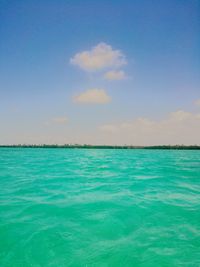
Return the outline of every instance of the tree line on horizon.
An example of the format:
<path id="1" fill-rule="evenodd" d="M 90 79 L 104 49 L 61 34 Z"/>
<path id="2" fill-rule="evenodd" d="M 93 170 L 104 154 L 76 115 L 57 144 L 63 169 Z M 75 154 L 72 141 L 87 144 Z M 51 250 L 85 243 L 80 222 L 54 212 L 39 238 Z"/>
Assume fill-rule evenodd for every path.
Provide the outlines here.
<path id="1" fill-rule="evenodd" d="M 82 144 L 65 144 L 61 145 L 59 144 L 18 144 L 14 145 L 10 144 L 12 145 L 0 145 L 0 147 L 15 148 L 76 148 L 101 149 L 180 149 L 200 149 L 200 145 L 161 145 L 147 146 L 143 146 L 125 145 L 92 145 L 86 144 L 80 145 Z"/>

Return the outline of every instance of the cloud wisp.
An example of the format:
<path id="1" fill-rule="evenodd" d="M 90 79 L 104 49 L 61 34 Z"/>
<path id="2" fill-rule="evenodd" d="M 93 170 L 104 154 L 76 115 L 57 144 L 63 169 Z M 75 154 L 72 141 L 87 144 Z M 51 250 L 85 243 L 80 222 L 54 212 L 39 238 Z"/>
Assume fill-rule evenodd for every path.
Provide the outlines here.
<path id="1" fill-rule="evenodd" d="M 114 123 L 102 125 L 99 129 L 102 134 L 104 135 L 104 139 L 106 143 L 126 144 L 141 145 L 171 144 L 200 144 L 200 114 L 188 112 L 182 110 L 178 110 L 178 111 L 170 113 L 166 119 L 159 121 L 152 120 L 148 118 L 138 118 L 132 121 L 126 121 L 119 123 Z"/>
<path id="2" fill-rule="evenodd" d="M 104 89 L 99 89 L 95 88 L 93 89 L 89 89 L 75 96 L 73 99 L 75 103 L 86 104 L 105 104 L 110 102 L 111 101 L 111 97 L 108 95 Z"/>
<path id="3" fill-rule="evenodd" d="M 68 117 L 64 116 L 60 116 L 62 117 L 55 117 L 49 120 L 44 123 L 46 126 L 51 126 L 55 124 L 58 125 L 63 125 L 63 126 L 68 124 L 69 120 Z"/>
<path id="4" fill-rule="evenodd" d="M 60 124 L 64 124 L 68 123 L 68 118 L 66 117 L 55 117 L 57 118 L 53 118 L 52 121 L 53 123 Z"/>
<path id="5" fill-rule="evenodd" d="M 200 99 L 198 99 L 195 101 L 195 105 L 200 107 Z"/>
<path id="6" fill-rule="evenodd" d="M 124 72 L 125 71 L 119 70 L 120 71 L 116 70 L 112 70 L 114 71 L 109 71 L 104 74 L 104 79 L 109 80 L 123 80 L 127 78 Z"/>
<path id="7" fill-rule="evenodd" d="M 58 125 L 66 125 L 68 122 L 69 121 L 67 117 L 65 116 L 61 116 L 63 117 L 55 117 L 51 119 L 50 120 L 45 122 L 45 125 L 48 126 L 55 124 Z"/>
<path id="8" fill-rule="evenodd" d="M 123 53 L 119 50 L 114 50 L 111 46 L 107 44 L 102 42 L 97 45 L 90 50 L 83 51 L 76 54 L 70 59 L 70 63 L 79 67 L 85 71 L 91 72 L 96 71 L 97 71 L 108 68 L 117 68 L 127 63 L 126 59 Z"/>

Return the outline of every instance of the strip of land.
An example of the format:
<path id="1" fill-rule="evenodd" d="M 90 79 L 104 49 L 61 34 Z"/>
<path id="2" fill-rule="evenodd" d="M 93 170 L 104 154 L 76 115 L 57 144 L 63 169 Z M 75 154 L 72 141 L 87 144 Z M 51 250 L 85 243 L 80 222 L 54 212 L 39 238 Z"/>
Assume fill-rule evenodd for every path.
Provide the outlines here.
<path id="1" fill-rule="evenodd" d="M 62 145 L 56 144 L 18 144 L 16 145 L 0 145 L 0 148 L 61 148 L 80 149 L 167 149 L 186 150 L 198 150 L 200 149 L 200 145 L 164 145 L 148 146 L 144 146 L 124 145 L 92 145 L 86 144 L 82 145 L 78 144 L 66 144 Z"/>

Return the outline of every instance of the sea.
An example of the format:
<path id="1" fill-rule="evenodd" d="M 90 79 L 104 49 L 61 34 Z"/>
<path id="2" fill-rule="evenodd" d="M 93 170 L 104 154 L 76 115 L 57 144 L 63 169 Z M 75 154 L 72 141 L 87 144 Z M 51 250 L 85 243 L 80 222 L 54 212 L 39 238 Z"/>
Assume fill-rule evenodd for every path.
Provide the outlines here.
<path id="1" fill-rule="evenodd" d="M 200 267 L 200 150 L 194 150 L 106 149 L 32 148 L 0 148 L 0 267 L 146 267 Z"/>

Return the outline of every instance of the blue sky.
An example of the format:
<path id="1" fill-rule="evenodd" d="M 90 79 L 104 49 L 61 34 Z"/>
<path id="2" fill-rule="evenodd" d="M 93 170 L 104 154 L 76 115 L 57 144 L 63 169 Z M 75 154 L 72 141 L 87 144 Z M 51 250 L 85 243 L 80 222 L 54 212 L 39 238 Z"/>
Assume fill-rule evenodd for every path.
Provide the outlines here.
<path id="1" fill-rule="evenodd" d="M 138 145 L 180 143 L 189 144 L 200 143 L 200 80 L 199 76 L 200 64 L 200 27 L 199 22 L 200 2 L 196 0 L 167 0 L 135 0 L 85 1 L 25 0 L 17 1 L 1 0 L 0 5 L 0 97 L 1 101 L 0 110 L 0 143 L 57 143 L 134 144 Z"/>

